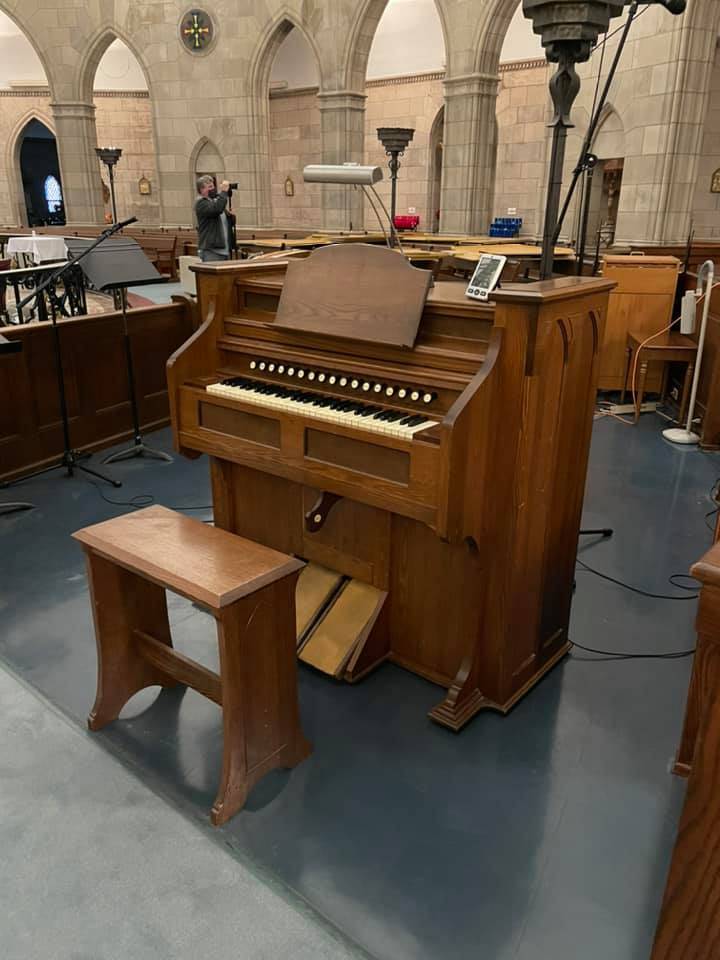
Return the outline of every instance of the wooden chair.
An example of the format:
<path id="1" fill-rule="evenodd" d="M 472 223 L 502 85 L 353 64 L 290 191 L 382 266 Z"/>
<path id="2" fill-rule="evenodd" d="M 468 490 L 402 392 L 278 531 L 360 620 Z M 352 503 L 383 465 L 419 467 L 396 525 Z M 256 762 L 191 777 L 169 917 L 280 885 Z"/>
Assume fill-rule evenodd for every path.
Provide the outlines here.
<path id="1" fill-rule="evenodd" d="M 675 766 L 675 772 L 690 778 L 668 877 L 651 960 L 717 960 L 720 935 L 720 545 L 715 545 L 690 571 L 702 584 L 697 620 L 697 648 L 688 698 L 683 735 Z"/>
<path id="2" fill-rule="evenodd" d="M 252 785 L 273 768 L 293 768 L 313 751 L 301 732 L 297 694 L 295 588 L 302 561 L 161 507 L 155 506 L 83 529 L 74 534 L 86 552 L 98 654 L 97 696 L 87 722 L 94 732 L 117 718 L 130 697 L 147 686 L 187 684 L 222 707 L 224 739 L 221 784 L 210 815 L 213 824 L 222 824 L 241 808 Z M 173 649 L 167 613 L 166 587 L 207 608 L 216 620 L 220 658 L 219 676 Z"/>
<path id="3" fill-rule="evenodd" d="M 642 408 L 643 396 L 645 391 L 649 364 L 654 361 L 660 361 L 664 364 L 661 391 L 661 402 L 665 395 L 667 387 L 667 364 L 671 362 L 682 362 L 686 364 L 686 369 L 680 405 L 679 421 L 683 423 L 687 409 L 694 371 L 697 351 L 697 343 L 689 337 L 673 332 L 640 347 L 650 334 L 634 331 L 627 334 L 626 363 L 624 383 L 621 393 L 621 405 L 625 402 L 625 394 L 631 387 L 630 380 L 635 354 L 641 349 L 638 359 L 638 378 L 635 393 L 635 408 L 634 423 L 638 422 Z"/>

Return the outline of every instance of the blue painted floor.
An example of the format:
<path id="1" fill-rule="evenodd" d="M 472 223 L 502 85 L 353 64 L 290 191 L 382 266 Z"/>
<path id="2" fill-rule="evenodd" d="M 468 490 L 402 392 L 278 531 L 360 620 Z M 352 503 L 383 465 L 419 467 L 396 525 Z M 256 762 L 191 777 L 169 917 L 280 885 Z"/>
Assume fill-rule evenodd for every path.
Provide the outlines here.
<path id="1" fill-rule="evenodd" d="M 355 687 L 341 685 L 300 667 L 303 728 L 316 747 L 312 757 L 292 772 L 274 772 L 255 788 L 245 809 L 219 834 L 233 849 L 291 887 L 345 933 L 380 960 L 578 960 L 641 960 L 648 957 L 685 785 L 667 773 L 681 730 L 691 660 L 611 660 L 576 650 L 506 718 L 483 713 L 458 737 L 426 720 L 426 712 L 438 699 L 438 688 L 397 668 L 386 665 Z M 173 464 L 132 461 L 110 468 L 125 485 L 118 491 L 55 473 L 4 491 L 0 499 L 31 499 L 38 509 L 0 519 L 0 657 L 81 725 L 95 696 L 95 649 L 81 550 L 69 537 L 74 529 L 129 510 L 101 498 L 126 502 L 144 493 L 173 508 L 205 507 L 191 513 L 202 519 L 211 517 L 207 462 L 176 459 Z M 659 593 L 683 594 L 666 583 L 669 574 L 685 571 L 711 544 L 704 514 L 712 509 L 708 494 L 720 470 L 720 458 L 670 446 L 660 436 L 663 422 L 648 414 L 635 429 L 607 419 L 595 423 L 584 525 L 615 527 L 612 541 L 582 543 L 581 558 L 602 571 Z M 150 691 L 132 700 L 120 721 L 95 737 L 173 804 L 204 822 L 212 802 L 220 771 L 220 710 L 192 691 Z M 668 652 L 692 647 L 695 601 L 652 601 L 578 570 L 571 637 L 586 646 L 621 651 Z M 213 625 L 208 617 L 180 598 L 172 598 L 171 613 L 177 647 L 212 667 L 216 664 Z M 168 430 L 152 436 L 152 444 L 170 450 Z"/>

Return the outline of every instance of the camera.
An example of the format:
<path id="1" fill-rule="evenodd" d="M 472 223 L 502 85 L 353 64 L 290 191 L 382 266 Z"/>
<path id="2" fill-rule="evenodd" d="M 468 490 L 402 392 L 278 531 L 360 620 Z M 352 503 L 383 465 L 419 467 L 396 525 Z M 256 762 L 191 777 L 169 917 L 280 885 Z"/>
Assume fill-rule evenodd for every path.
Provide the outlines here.
<path id="1" fill-rule="evenodd" d="M 229 189 L 232 190 L 237 190 L 238 188 L 238 182 L 230 182 L 229 185 Z"/>

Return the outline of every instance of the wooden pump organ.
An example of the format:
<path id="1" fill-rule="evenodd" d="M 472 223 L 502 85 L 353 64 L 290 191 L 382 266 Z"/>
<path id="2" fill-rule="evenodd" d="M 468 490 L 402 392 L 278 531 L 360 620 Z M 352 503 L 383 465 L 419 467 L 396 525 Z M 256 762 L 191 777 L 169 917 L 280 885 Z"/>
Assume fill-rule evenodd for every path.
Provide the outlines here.
<path id="1" fill-rule="evenodd" d="M 360 244 L 327 246 L 305 260 L 196 265 L 201 326 L 167 363 L 172 421 L 177 451 L 191 457 L 209 453 L 216 525 L 308 561 L 298 584 L 297 610 L 299 658 L 335 677 L 354 682 L 387 659 L 448 689 L 429 716 L 456 731 L 483 707 L 506 712 L 566 653 L 574 569 L 593 416 L 599 351 L 611 282 L 601 279 L 566 278 L 506 287 L 487 304 L 467 300 L 463 283 L 430 280 L 430 273 L 412 267 L 395 251 Z"/>

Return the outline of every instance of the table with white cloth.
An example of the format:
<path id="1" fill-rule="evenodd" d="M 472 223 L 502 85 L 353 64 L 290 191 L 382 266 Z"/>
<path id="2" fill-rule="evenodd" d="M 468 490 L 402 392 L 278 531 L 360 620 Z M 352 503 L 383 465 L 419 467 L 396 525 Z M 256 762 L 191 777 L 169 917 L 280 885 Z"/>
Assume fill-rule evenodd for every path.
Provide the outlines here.
<path id="1" fill-rule="evenodd" d="M 50 261 L 64 260 L 68 257 L 64 238 L 59 236 L 35 235 L 9 237 L 6 249 L 7 256 L 22 255 L 27 258 L 33 263 L 37 264 Z"/>

